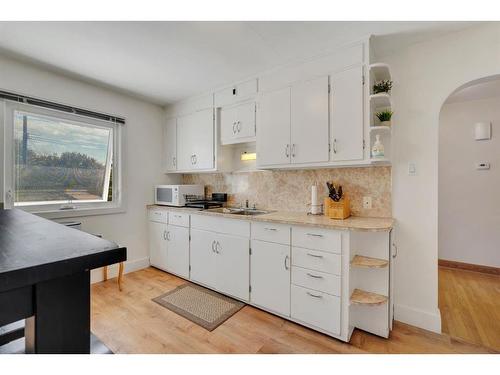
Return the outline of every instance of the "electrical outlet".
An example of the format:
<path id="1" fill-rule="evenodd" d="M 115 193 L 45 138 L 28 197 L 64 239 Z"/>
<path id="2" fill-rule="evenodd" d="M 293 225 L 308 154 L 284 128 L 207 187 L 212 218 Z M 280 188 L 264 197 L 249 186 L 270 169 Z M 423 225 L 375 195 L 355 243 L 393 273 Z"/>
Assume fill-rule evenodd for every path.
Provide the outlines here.
<path id="1" fill-rule="evenodd" d="M 368 196 L 364 196 L 366 197 L 363 197 L 363 208 L 366 209 L 371 209 L 372 207 L 372 198 Z"/>

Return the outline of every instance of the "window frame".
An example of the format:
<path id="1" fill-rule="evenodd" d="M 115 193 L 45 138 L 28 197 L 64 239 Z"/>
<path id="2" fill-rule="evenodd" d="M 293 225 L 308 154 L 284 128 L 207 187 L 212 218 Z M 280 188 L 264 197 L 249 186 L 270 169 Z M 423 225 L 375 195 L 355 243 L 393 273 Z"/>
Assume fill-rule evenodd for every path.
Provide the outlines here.
<path id="1" fill-rule="evenodd" d="M 123 162 L 122 157 L 124 124 L 87 117 L 27 104 L 7 101 L 3 101 L 4 105 L 4 202 L 5 208 L 17 208 L 49 218 L 75 217 L 125 212 L 125 203 L 122 179 Z M 113 189 L 111 202 L 93 201 L 87 201 L 83 202 L 75 201 L 61 203 L 33 204 L 15 205 L 14 200 L 15 179 L 14 115 L 16 111 L 65 121 L 71 124 L 111 128 L 113 134 L 111 155 L 113 159 L 111 176 Z"/>

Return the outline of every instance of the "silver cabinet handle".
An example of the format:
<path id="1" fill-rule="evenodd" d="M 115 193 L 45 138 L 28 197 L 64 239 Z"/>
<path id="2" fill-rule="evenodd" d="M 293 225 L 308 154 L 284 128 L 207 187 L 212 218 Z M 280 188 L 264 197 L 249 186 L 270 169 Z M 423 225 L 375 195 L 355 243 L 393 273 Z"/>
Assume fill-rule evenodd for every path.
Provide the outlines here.
<path id="1" fill-rule="evenodd" d="M 287 254 L 284 259 L 284 264 L 285 270 L 289 270 L 289 264 L 288 266 L 289 257 Z"/>
<path id="2" fill-rule="evenodd" d="M 271 228 L 265 227 L 264 229 L 268 231 L 277 231 L 277 229 L 275 228 Z"/>
<path id="3" fill-rule="evenodd" d="M 393 242 L 393 245 L 392 243 L 394 250 L 392 257 L 395 258 L 397 257 L 398 253 L 398 249 L 397 245 Z"/>
<path id="4" fill-rule="evenodd" d="M 287 144 L 285 150 L 285 154 L 287 158 L 290 157 L 289 150 L 289 146 L 291 145 Z"/>
<path id="5" fill-rule="evenodd" d="M 333 142 L 333 151 L 335 155 L 337 152 L 337 139 L 334 139 Z"/>
<path id="6" fill-rule="evenodd" d="M 194 155 L 191 155 L 191 164 L 194 164 Z"/>
<path id="7" fill-rule="evenodd" d="M 167 231 L 166 236 L 166 240 L 169 241 L 171 240 L 170 233 L 171 232 Z"/>
<path id="8" fill-rule="evenodd" d="M 163 235 L 164 240 L 167 240 L 167 232 L 168 231 L 164 230 Z"/>
<path id="9" fill-rule="evenodd" d="M 323 277 L 323 276 L 311 274 L 312 273 L 307 273 L 308 276 L 314 278 L 318 279 L 322 279 Z"/>
<path id="10" fill-rule="evenodd" d="M 295 151 L 296 149 L 296 144 L 293 144 L 292 147 L 292 157 L 295 157 L 296 155 Z"/>
<path id="11" fill-rule="evenodd" d="M 316 237 L 320 238 L 324 237 L 323 235 L 319 234 L 311 233 L 307 233 L 308 236 Z"/>
<path id="12" fill-rule="evenodd" d="M 215 254 L 215 245 L 216 241 L 214 240 L 212 243 L 212 250 Z"/>
<path id="13" fill-rule="evenodd" d="M 317 298 L 323 298 L 323 297 L 322 295 L 318 295 L 311 293 L 308 291 L 307 294 L 312 297 Z"/>
<path id="14" fill-rule="evenodd" d="M 219 241 L 216 241 L 215 250 L 216 253 L 219 254 L 221 249 L 221 247 Z"/>
<path id="15" fill-rule="evenodd" d="M 323 257 L 322 255 L 318 255 L 309 253 L 307 253 L 307 255 L 312 257 L 319 258 L 323 258 Z"/>
<path id="16" fill-rule="evenodd" d="M 241 122 L 239 121 L 237 121 L 237 132 L 240 133 L 241 129 Z"/>
<path id="17" fill-rule="evenodd" d="M 233 129 L 233 134 L 236 134 L 236 127 L 235 129 L 236 125 L 236 122 L 233 122 L 232 131 Z"/>
<path id="18" fill-rule="evenodd" d="M 197 164 L 197 158 L 196 154 L 192 156 L 194 156 L 194 164 Z"/>
<path id="19" fill-rule="evenodd" d="M 176 159 L 175 155 L 172 159 L 172 163 L 175 168 L 176 165 Z"/>

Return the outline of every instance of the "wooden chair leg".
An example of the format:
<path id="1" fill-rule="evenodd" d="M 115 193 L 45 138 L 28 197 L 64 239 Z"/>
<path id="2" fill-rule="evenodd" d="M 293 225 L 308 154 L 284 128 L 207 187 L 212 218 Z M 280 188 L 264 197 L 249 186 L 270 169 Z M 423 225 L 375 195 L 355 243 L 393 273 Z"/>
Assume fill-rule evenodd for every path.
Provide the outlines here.
<path id="1" fill-rule="evenodd" d="M 122 282 L 123 276 L 124 266 L 123 262 L 120 262 L 119 265 L 119 269 L 118 282 L 119 290 L 122 291 Z"/>
<path id="2" fill-rule="evenodd" d="M 108 277 L 107 266 L 104 266 L 103 269 L 103 281 L 106 281 Z"/>

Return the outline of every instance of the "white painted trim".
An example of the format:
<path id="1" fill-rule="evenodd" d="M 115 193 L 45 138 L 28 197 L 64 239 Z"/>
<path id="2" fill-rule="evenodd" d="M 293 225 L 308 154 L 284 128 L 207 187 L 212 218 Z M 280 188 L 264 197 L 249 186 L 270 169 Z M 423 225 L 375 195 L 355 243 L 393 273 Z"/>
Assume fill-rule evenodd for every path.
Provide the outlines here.
<path id="1" fill-rule="evenodd" d="M 126 261 L 124 265 L 124 274 L 136 271 L 150 267 L 150 260 L 148 256 L 143 258 Z M 98 269 L 92 270 L 91 275 L 91 283 L 95 283 L 103 281 L 103 274 L 102 267 Z M 112 278 L 117 277 L 118 273 L 118 264 L 115 264 L 108 267 L 108 280 Z"/>
<path id="2" fill-rule="evenodd" d="M 437 333 L 441 333 L 441 315 L 439 309 L 437 309 L 433 312 L 426 311 L 403 305 L 395 304 L 394 307 L 394 319 L 398 321 L 418 327 L 424 329 Z"/>

